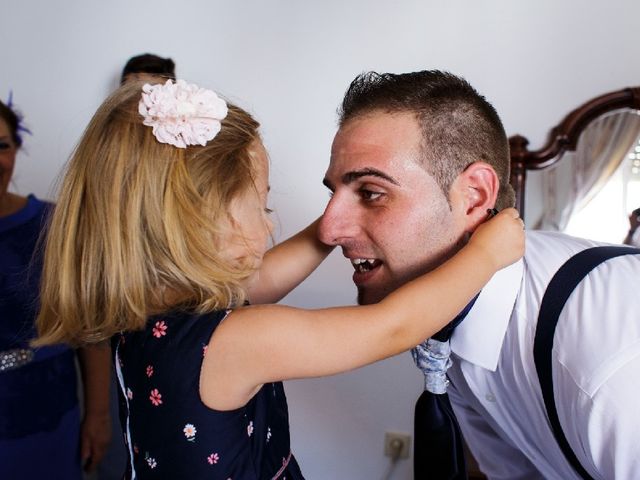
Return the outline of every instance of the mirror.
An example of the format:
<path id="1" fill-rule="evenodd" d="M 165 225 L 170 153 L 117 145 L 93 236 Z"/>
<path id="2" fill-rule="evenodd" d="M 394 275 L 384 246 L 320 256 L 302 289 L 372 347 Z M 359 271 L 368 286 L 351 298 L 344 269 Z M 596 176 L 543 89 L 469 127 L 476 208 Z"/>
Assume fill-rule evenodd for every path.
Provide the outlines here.
<path id="1" fill-rule="evenodd" d="M 528 151 L 526 138 L 518 134 L 509 138 L 511 150 L 511 182 L 516 192 L 516 203 L 529 228 L 565 231 L 570 234 L 612 242 L 621 242 L 628 227 L 628 213 L 640 205 L 640 102 L 640 86 L 609 93 L 593 99 L 568 114 L 559 125 L 551 129 L 546 146 L 536 151 Z"/>

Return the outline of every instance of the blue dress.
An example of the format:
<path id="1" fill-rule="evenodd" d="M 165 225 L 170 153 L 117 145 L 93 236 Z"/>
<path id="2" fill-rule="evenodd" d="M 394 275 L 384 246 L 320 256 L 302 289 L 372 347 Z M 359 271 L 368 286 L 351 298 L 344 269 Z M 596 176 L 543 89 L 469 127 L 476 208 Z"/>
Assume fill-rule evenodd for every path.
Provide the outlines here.
<path id="1" fill-rule="evenodd" d="M 25 207 L 11 215 L 0 218 L 0 362 L 5 362 L 5 366 L 0 366 L 0 478 L 41 479 L 82 479 L 79 449 L 79 431 L 80 425 L 74 352 L 65 346 L 46 347 L 35 350 L 29 348 L 29 341 L 36 336 L 34 322 L 36 315 L 39 283 L 41 271 L 41 257 L 37 245 L 50 205 L 30 195 Z M 6 367 L 16 350 L 29 358 L 16 367 Z"/>
<path id="2" fill-rule="evenodd" d="M 200 315 L 178 311 L 150 318 L 144 330 L 122 334 L 114 339 L 115 360 L 120 384 L 121 420 L 129 452 L 128 478 L 144 479 L 175 479 L 256 480 L 261 479 L 304 480 L 290 449 L 288 410 L 282 382 L 265 384 L 246 405 L 236 410 L 223 412 L 212 410 L 202 403 L 199 393 L 200 371 L 210 338 L 217 326 L 227 314 L 223 311 Z"/>

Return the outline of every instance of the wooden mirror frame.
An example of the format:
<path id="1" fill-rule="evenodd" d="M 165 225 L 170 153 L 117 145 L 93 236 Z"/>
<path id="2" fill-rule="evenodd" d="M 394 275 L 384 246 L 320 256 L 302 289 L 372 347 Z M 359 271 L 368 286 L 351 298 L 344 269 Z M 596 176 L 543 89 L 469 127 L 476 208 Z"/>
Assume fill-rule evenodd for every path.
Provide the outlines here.
<path id="1" fill-rule="evenodd" d="M 558 125 L 551 129 L 545 146 L 538 150 L 532 151 L 528 150 L 528 141 L 523 135 L 514 135 L 509 138 L 511 170 L 510 181 L 515 191 L 516 197 L 516 207 L 524 219 L 525 187 L 527 170 L 539 170 L 549 167 L 557 162 L 565 151 L 575 151 L 576 146 L 580 135 L 591 121 L 608 112 L 625 108 L 631 108 L 640 110 L 640 87 L 630 87 L 621 90 L 615 91 L 596 97 L 570 112 Z"/>

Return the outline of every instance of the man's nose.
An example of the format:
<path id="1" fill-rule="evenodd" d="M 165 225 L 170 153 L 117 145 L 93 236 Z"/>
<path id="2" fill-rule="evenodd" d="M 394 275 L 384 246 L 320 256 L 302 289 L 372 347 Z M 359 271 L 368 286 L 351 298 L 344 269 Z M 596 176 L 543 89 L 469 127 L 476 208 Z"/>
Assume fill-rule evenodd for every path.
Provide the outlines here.
<path id="1" fill-rule="evenodd" d="M 318 227 L 318 237 L 320 241 L 326 244 L 335 246 L 343 244 L 345 240 L 353 237 L 359 228 L 355 217 L 357 217 L 354 206 L 350 206 L 335 193 L 328 203 Z"/>

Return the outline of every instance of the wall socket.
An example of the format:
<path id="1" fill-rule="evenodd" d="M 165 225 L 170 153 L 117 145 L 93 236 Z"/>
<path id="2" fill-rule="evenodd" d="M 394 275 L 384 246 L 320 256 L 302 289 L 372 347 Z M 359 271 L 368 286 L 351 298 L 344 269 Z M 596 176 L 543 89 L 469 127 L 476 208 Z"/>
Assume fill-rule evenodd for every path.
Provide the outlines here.
<path id="1" fill-rule="evenodd" d="M 408 458 L 410 453 L 411 435 L 405 433 L 391 432 L 385 432 L 384 455 L 395 459 Z"/>

